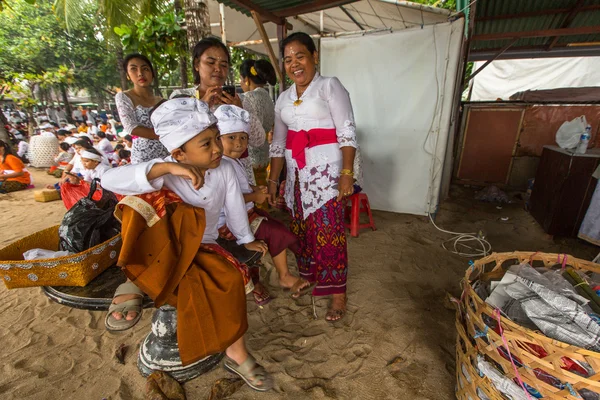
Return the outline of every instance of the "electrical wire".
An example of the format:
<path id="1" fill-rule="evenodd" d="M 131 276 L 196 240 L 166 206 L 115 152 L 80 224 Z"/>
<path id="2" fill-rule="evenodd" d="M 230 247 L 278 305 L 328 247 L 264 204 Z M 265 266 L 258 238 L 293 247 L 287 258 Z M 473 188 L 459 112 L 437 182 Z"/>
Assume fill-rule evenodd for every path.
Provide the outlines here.
<path id="1" fill-rule="evenodd" d="M 483 235 L 476 233 L 461 233 L 445 230 L 437 226 L 433 220 L 431 214 L 428 214 L 430 220 L 434 227 L 441 232 L 448 234 L 454 235 L 453 237 L 443 242 L 442 247 L 446 250 L 462 257 L 481 257 L 489 255 L 491 252 L 492 247 L 490 243 L 482 237 Z M 466 244 L 466 243 L 474 242 L 480 246 L 477 247 L 473 247 Z M 445 245 L 450 242 L 453 242 L 453 247 L 449 248 Z M 462 246 L 461 250 L 459 250 L 459 246 Z M 469 249 L 467 250 L 462 250 L 463 249 Z"/>

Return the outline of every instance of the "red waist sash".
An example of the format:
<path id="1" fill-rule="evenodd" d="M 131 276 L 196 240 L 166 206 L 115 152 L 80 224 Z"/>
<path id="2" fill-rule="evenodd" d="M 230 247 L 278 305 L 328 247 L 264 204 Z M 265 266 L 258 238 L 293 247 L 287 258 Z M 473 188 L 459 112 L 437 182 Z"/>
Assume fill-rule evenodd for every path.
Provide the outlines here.
<path id="1" fill-rule="evenodd" d="M 288 133 L 286 143 L 286 148 L 292 151 L 292 158 L 297 162 L 299 170 L 306 166 L 306 159 L 305 150 L 319 145 L 337 143 L 337 139 L 336 130 L 333 128 L 324 129 L 320 128 L 316 128 L 308 131 L 298 131 L 288 130 Z"/>

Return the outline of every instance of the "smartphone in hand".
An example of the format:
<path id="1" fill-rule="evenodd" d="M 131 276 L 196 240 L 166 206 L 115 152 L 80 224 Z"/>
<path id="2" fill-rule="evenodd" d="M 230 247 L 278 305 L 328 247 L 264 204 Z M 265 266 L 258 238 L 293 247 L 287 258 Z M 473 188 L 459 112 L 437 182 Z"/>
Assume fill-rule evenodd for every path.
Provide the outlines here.
<path id="1" fill-rule="evenodd" d="M 228 94 L 232 97 L 235 97 L 236 89 L 235 91 L 235 86 L 231 85 L 226 85 L 222 86 L 222 91 Z"/>

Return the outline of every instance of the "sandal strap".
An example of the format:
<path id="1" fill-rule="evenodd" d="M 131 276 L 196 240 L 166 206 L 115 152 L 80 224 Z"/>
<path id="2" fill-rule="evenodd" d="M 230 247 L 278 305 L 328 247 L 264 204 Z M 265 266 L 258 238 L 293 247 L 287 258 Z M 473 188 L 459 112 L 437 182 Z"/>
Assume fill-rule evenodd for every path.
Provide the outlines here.
<path id="1" fill-rule="evenodd" d="M 242 364 L 238 365 L 236 369 L 243 375 L 254 382 L 259 381 L 262 383 L 266 381 L 268 375 L 265 369 L 261 365 L 257 363 L 253 356 L 249 354 L 246 360 Z M 236 362 L 232 360 L 234 363 Z"/>
<path id="2" fill-rule="evenodd" d="M 114 312 L 120 312 L 124 314 L 130 311 L 140 313 L 142 309 L 141 304 L 142 306 L 142 299 L 131 299 L 118 304 L 111 304 L 108 310 L 108 313 L 111 314 Z"/>
<path id="3" fill-rule="evenodd" d="M 143 297 L 144 293 L 132 282 L 128 280 L 124 283 L 118 286 L 113 296 L 113 298 L 119 296 L 127 294 L 133 294 L 138 295 Z"/>

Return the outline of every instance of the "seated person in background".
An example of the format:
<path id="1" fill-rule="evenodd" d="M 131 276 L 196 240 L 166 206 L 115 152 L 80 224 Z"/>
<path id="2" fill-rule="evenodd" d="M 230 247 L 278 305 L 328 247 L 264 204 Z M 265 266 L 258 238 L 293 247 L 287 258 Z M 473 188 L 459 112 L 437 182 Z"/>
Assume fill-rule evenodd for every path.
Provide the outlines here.
<path id="1" fill-rule="evenodd" d="M 129 277 L 156 301 L 156 293 L 167 289 L 171 299 L 168 303 L 178 308 L 178 338 L 181 360 L 185 364 L 215 353 L 225 351 L 224 367 L 243 378 L 250 387 L 259 391 L 270 390 L 273 386 L 272 377 L 248 353 L 243 336 L 248 327 L 245 294 L 252 290 L 246 266 L 240 264 L 232 255 L 216 244 L 218 236 L 217 225 L 221 209 L 225 208 L 228 225 L 240 244 L 253 251 L 267 252 L 265 242 L 256 241 L 250 229 L 242 194 L 231 163 L 222 159 L 222 151 L 215 119 L 206 103 L 193 98 L 178 98 L 165 102 L 154 110 L 151 120 L 160 141 L 172 155 L 168 157 L 122 167 L 107 171 L 102 180 L 102 187 L 119 194 L 132 195 L 162 191 L 164 198 L 176 194 L 178 199 L 172 199 L 171 214 L 167 213 L 148 229 L 146 220 L 137 215 L 135 206 L 123 209 L 123 217 L 123 245 L 118 265 L 124 268 Z M 133 291 L 125 296 L 115 296 L 105 322 L 109 330 L 129 329 L 140 318 L 142 293 Z M 161 251 L 160 263 L 154 259 L 130 262 L 153 252 L 149 249 L 164 245 L 142 240 L 153 236 L 156 242 L 169 241 L 182 249 L 181 255 Z M 121 308 L 118 304 L 137 298 L 139 306 L 130 317 L 131 308 Z M 167 282 L 158 281 L 155 276 L 172 277 L 174 272 L 181 277 L 166 289 Z M 173 259 L 172 264 L 163 261 Z"/>
<path id="2" fill-rule="evenodd" d="M 273 218 L 267 213 L 254 207 L 254 202 L 261 203 L 265 202 L 269 196 L 266 187 L 251 186 L 245 167 L 239 160 L 248 148 L 248 138 L 250 130 L 250 117 L 248 112 L 241 108 L 233 105 L 222 105 L 215 111 L 223 149 L 223 158 L 232 162 L 245 200 L 251 229 L 256 239 L 265 241 L 279 277 L 279 282 L 282 287 L 291 291 L 294 298 L 309 292 L 316 284 L 312 284 L 305 280 L 290 273 L 287 262 L 287 249 L 297 252 L 297 238 L 280 222 Z M 253 294 L 258 305 L 263 305 L 270 301 L 271 297 L 267 289 L 259 280 L 259 268 L 252 268 L 251 274 L 255 288 Z M 219 232 L 221 237 L 229 240 L 235 239 L 225 223 L 226 220 L 224 210 L 219 219 Z"/>
<path id="3" fill-rule="evenodd" d="M 17 155 L 21 160 L 24 163 L 29 163 L 29 161 L 27 157 L 29 146 L 28 142 L 24 140 L 19 140 L 18 142 L 18 146 Z"/>
<path id="4" fill-rule="evenodd" d="M 131 151 L 132 145 L 133 144 L 132 140 L 133 140 L 131 135 L 127 135 L 123 137 L 123 142 L 125 145 L 125 149 Z"/>
<path id="5" fill-rule="evenodd" d="M 81 162 L 84 168 L 81 174 L 84 181 L 89 182 L 96 178 L 100 179 L 104 174 L 107 170 L 111 169 L 111 167 L 103 162 L 103 156 L 96 149 L 92 148 L 86 148 L 81 150 L 79 154 L 81 158 Z"/>
<path id="6" fill-rule="evenodd" d="M 73 159 L 74 152 L 69 144 L 65 141 L 58 144 L 60 150 L 58 156 L 54 160 L 57 164 L 60 169 L 64 169 L 67 164 Z"/>
<path id="7" fill-rule="evenodd" d="M 86 123 L 84 122 L 80 122 L 82 123 L 79 123 L 77 130 L 78 133 L 87 133 L 88 127 Z"/>
<path id="8" fill-rule="evenodd" d="M 99 130 L 97 126 L 95 126 L 93 122 L 89 120 L 86 122 L 88 128 L 86 133 L 88 137 L 92 138 L 97 134 Z"/>
<path id="9" fill-rule="evenodd" d="M 60 143 L 65 142 L 71 145 L 78 141 L 78 138 L 72 136 L 72 132 L 67 130 L 62 129 L 57 132 L 57 137 Z"/>
<path id="10" fill-rule="evenodd" d="M 98 125 L 99 132 L 100 131 L 106 133 L 107 129 L 108 129 L 108 125 L 106 123 L 102 122 L 101 121 Z"/>
<path id="11" fill-rule="evenodd" d="M 108 160 L 112 160 L 114 151 L 113 147 L 109 140 L 107 138 L 105 133 L 101 131 L 100 130 L 97 134 L 97 138 L 99 139 L 95 147 L 97 149 L 104 155 L 110 159 Z"/>
<path id="12" fill-rule="evenodd" d="M 9 144 L 1 140 L 0 141 L 0 193 L 6 193 L 18 191 L 26 189 L 31 183 L 31 178 L 22 161 L 16 156 L 12 154 L 12 150 Z"/>
<path id="13" fill-rule="evenodd" d="M 119 166 L 126 165 L 131 163 L 130 159 L 131 155 L 131 152 L 128 150 L 120 149 L 118 153 L 119 162 Z"/>

